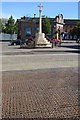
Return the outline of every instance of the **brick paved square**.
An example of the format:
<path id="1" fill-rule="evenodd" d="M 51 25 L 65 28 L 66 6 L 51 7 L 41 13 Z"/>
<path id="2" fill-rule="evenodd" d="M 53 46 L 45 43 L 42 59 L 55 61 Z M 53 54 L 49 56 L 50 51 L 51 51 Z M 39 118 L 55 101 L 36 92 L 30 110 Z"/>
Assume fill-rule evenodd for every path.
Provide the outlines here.
<path id="1" fill-rule="evenodd" d="M 46 69 L 21 71 L 10 71 L 2 72 L 2 118 L 7 118 L 5 119 L 14 118 L 20 118 L 18 119 L 25 118 L 35 118 L 39 119 L 44 118 L 55 118 L 55 120 L 58 119 L 62 118 L 67 120 L 70 118 L 71 120 L 74 119 L 74 120 L 79 119 L 79 101 L 78 96 L 79 98 L 78 91 L 78 73 L 77 68 L 56 68 L 54 69 Z"/>

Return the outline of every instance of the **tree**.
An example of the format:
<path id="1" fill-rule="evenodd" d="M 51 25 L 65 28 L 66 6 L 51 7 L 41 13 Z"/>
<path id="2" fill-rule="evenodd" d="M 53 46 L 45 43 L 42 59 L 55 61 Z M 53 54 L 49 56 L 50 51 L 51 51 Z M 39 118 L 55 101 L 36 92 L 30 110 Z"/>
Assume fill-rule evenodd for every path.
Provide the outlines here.
<path id="1" fill-rule="evenodd" d="M 1 18 L 0 21 L 0 34 L 3 30 L 3 26 Z"/>
<path id="2" fill-rule="evenodd" d="M 74 36 L 76 35 L 79 39 L 80 35 L 80 22 L 77 22 L 73 29 L 70 31 L 70 33 L 73 37 Z"/>
<path id="3" fill-rule="evenodd" d="M 42 26 L 42 30 L 44 34 L 45 32 L 45 35 L 49 33 L 50 33 L 51 27 L 50 21 L 48 17 L 46 16 L 47 17 L 43 19 Z"/>
<path id="4" fill-rule="evenodd" d="M 18 23 L 16 22 L 14 26 L 15 32 L 17 35 L 18 33 Z"/>
<path id="5" fill-rule="evenodd" d="M 79 38 L 80 36 L 80 22 L 78 22 L 76 26 L 76 33 Z"/>
<path id="6" fill-rule="evenodd" d="M 9 34 L 13 35 L 11 34 L 17 33 L 17 28 L 18 30 L 17 25 L 17 23 L 16 25 L 14 18 L 13 20 L 13 16 L 10 16 L 9 20 L 8 21 L 5 26 L 5 33 Z"/>

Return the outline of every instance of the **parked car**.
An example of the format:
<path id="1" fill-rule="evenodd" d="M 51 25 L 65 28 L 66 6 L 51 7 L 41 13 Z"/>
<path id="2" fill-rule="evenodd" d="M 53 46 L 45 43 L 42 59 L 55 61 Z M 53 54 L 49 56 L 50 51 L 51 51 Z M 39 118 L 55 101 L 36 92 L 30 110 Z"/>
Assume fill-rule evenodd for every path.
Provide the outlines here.
<path id="1" fill-rule="evenodd" d="M 17 39 L 18 40 L 12 40 L 9 45 L 20 45 L 21 40 Z"/>
<path id="2" fill-rule="evenodd" d="M 30 37 L 24 40 L 19 39 L 15 40 L 12 40 L 9 45 L 28 45 L 28 43 L 32 43 L 30 42 L 34 40 L 34 37 Z"/>

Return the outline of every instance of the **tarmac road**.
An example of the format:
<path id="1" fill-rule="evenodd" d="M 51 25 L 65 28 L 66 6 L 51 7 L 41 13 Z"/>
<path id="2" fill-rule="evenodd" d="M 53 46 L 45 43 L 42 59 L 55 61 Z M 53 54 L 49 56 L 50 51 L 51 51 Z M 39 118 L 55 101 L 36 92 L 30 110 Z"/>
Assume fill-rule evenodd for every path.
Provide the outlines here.
<path id="1" fill-rule="evenodd" d="M 3 43 L 2 46 L 2 54 L 0 51 L 1 56 L 0 54 L 0 58 L 2 58 L 2 68 L 0 66 L 0 72 L 1 70 L 4 71 L 21 70 L 27 70 L 42 69 L 51 68 L 55 68 L 60 67 L 58 68 L 69 67 L 78 67 L 79 49 L 78 49 L 79 47 L 76 43 L 65 44 L 67 43 L 63 44 L 62 43 L 62 47 L 49 48 L 35 49 L 20 49 L 19 46 L 8 46 L 8 43 Z M 72 49 L 71 47 L 71 44 L 72 44 Z M 76 46 L 78 46 L 78 47 L 75 47 Z M 74 47 L 73 49 L 73 45 Z"/>

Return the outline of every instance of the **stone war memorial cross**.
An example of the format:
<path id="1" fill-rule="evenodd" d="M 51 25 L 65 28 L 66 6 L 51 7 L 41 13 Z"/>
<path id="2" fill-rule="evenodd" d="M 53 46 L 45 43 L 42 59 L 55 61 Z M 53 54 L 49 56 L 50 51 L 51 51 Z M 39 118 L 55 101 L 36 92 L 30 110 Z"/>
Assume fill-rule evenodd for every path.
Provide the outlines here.
<path id="1" fill-rule="evenodd" d="M 45 34 L 43 33 L 42 32 L 42 11 L 43 5 L 42 7 L 42 2 L 41 0 L 39 7 L 38 5 L 39 9 L 39 31 L 36 35 L 35 42 L 35 47 L 51 47 L 51 43 L 45 38 Z"/>

